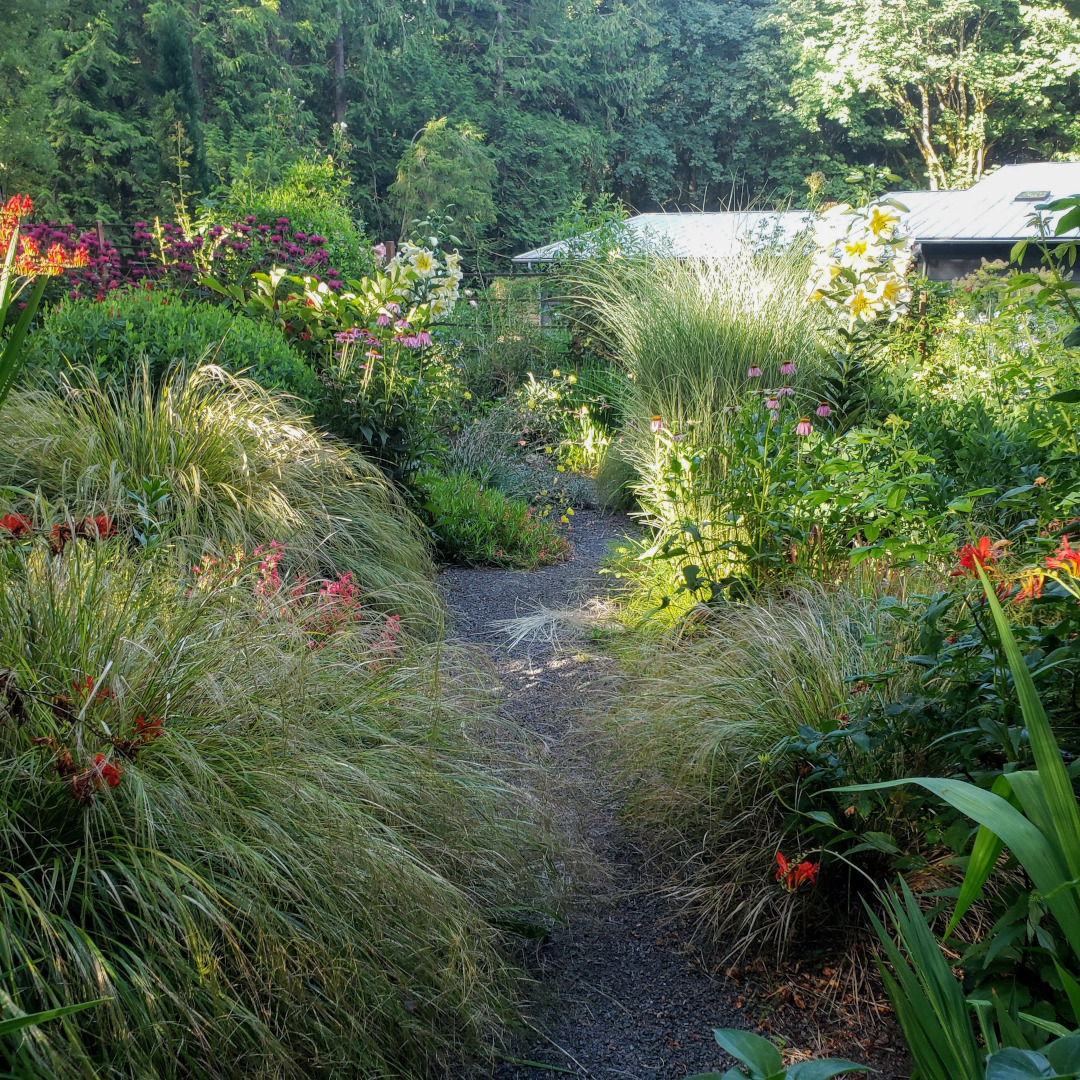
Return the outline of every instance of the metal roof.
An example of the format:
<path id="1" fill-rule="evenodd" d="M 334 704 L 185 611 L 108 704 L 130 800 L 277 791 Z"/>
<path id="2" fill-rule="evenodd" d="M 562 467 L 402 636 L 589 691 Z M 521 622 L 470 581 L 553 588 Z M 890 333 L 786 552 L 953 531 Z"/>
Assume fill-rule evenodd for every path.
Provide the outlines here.
<path id="1" fill-rule="evenodd" d="M 917 191 L 893 193 L 896 199 L 908 207 L 909 213 L 905 215 L 905 228 L 918 242 L 971 242 L 980 241 L 1011 242 L 1034 235 L 1030 221 L 1036 205 L 1067 196 L 1080 194 L 1080 162 L 1041 162 L 1004 166 L 984 177 L 976 184 L 967 190 L 930 192 Z M 1052 227 L 1061 214 L 1048 215 Z"/>
<path id="2" fill-rule="evenodd" d="M 919 243 L 1011 242 L 1034 235 L 1030 222 L 1035 205 L 1080 192 L 1080 162 L 1042 162 L 1002 166 L 968 189 L 943 191 L 898 191 L 889 194 L 908 209 L 903 216 L 906 230 Z M 635 235 L 674 257 L 715 259 L 739 254 L 745 242 L 768 238 L 782 241 L 792 239 L 808 223 L 806 211 L 734 211 L 726 212 L 647 213 L 628 218 L 624 226 Z M 512 262 L 520 264 L 551 262 L 567 253 L 566 241 L 546 245 L 515 257 Z M 1052 228 L 1060 214 L 1048 215 Z"/>
<path id="3" fill-rule="evenodd" d="M 635 239 L 674 257 L 714 259 L 729 256 L 741 249 L 742 243 L 766 239 L 791 240 L 808 223 L 809 215 L 804 211 L 733 211 L 729 212 L 644 213 L 627 219 L 623 224 Z M 568 247 L 567 241 L 552 243 L 514 257 L 514 263 L 549 262 L 566 255 Z M 587 251 L 587 237 L 581 245 Z"/>

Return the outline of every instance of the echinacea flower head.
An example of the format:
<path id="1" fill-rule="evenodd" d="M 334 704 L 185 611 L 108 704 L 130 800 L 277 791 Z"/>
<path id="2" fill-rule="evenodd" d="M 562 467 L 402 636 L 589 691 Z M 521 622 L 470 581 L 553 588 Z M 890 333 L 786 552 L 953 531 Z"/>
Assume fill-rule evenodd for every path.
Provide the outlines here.
<path id="1" fill-rule="evenodd" d="M 775 397 L 771 397 L 766 400 L 765 404 L 767 409 L 775 413 L 780 407 L 780 401 Z"/>
<path id="2" fill-rule="evenodd" d="M 662 417 L 658 415 L 655 415 L 651 418 L 649 427 L 651 433 L 656 434 L 660 433 L 663 427 Z"/>
<path id="3" fill-rule="evenodd" d="M 795 366 L 790 360 L 783 363 L 780 369 L 780 374 L 789 376 L 795 374 Z"/>
<path id="4" fill-rule="evenodd" d="M 762 369 L 756 364 L 752 364 L 747 371 L 747 378 L 759 378 L 762 374 Z"/>
<path id="5" fill-rule="evenodd" d="M 828 418 L 831 414 L 831 408 L 829 404 L 825 402 L 821 402 L 816 411 L 816 416 L 823 418 Z"/>
<path id="6" fill-rule="evenodd" d="M 796 426 L 796 435 L 802 437 L 810 435 L 812 431 L 812 424 L 809 418 L 803 418 L 800 419 Z"/>
<path id="7" fill-rule="evenodd" d="M 793 396 L 794 392 L 793 388 L 790 386 L 782 386 L 776 393 L 776 397 L 781 398 L 787 396 Z"/>

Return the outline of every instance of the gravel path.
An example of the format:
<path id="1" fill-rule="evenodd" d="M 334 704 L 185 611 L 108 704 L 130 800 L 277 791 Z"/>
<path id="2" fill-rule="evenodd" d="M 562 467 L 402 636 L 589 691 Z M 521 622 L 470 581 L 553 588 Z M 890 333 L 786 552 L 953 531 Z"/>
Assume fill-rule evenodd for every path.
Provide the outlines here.
<path id="1" fill-rule="evenodd" d="M 449 568 L 441 577 L 458 639 L 487 647 L 504 685 L 503 708 L 539 744 L 547 769 L 550 802 L 571 843 L 592 852 L 591 870 L 579 900 L 536 958 L 537 989 L 530 1009 L 534 1033 L 509 1049 L 507 1058 L 481 1075 L 488 1080 L 533 1080 L 565 1074 L 597 1080 L 677 1080 L 724 1065 L 710 1032 L 714 1026 L 746 1026 L 739 1011 L 711 975 L 692 940 L 691 928 L 650 893 L 642 859 L 616 821 L 613 800 L 582 721 L 604 705 L 603 680 L 613 672 L 612 662 L 589 647 L 588 623 L 602 616 L 609 580 L 598 573 L 609 543 L 631 528 L 626 518 L 582 510 L 575 516 L 571 562 L 531 573 L 486 569 Z M 536 621 L 532 635 L 513 645 L 499 621 L 533 615 L 542 609 L 564 612 L 560 618 Z"/>

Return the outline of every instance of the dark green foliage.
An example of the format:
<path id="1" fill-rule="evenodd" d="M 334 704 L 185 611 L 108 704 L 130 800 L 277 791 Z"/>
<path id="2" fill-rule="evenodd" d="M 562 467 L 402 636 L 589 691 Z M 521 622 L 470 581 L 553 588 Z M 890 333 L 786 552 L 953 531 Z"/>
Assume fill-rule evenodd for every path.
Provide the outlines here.
<path id="1" fill-rule="evenodd" d="M 69 365 L 90 367 L 102 374 L 127 377 L 135 373 L 144 360 L 155 382 L 173 365 L 212 362 L 236 374 L 243 371 L 266 388 L 278 388 L 310 402 L 320 390 L 314 372 L 286 342 L 276 328 L 213 304 L 185 302 L 172 295 L 151 292 L 120 295 L 103 304 L 87 300 L 65 301 L 28 341 L 29 365 L 40 368 L 63 369 Z"/>
<path id="2" fill-rule="evenodd" d="M 417 477 L 416 488 L 423 512 L 434 536 L 438 550 L 447 560 L 472 565 L 498 565 L 529 569 L 558 562 L 569 556 L 569 544 L 546 518 L 542 517 L 523 500 L 510 498 L 491 488 L 486 488 L 466 473 L 456 473 L 445 476 L 430 472 Z"/>
<path id="3" fill-rule="evenodd" d="M 444 118 L 427 123 L 422 133 L 406 151 L 399 162 L 397 179 L 389 190 L 391 202 L 401 215 L 401 237 L 408 235 L 411 221 L 429 218 L 440 211 L 451 211 L 463 238 L 473 242 L 495 219 L 496 209 L 492 199 L 496 168 L 480 134 L 468 125 L 449 126 Z"/>

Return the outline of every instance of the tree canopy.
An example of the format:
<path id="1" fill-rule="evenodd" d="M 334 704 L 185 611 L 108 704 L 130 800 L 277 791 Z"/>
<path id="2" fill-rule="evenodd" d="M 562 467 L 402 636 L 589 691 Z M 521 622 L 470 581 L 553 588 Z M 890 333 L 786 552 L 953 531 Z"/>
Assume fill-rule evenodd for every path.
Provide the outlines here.
<path id="1" fill-rule="evenodd" d="M 742 206 L 806 200 L 806 176 L 821 171 L 834 185 L 853 164 L 887 164 L 914 186 L 968 185 L 997 163 L 1074 155 L 1080 139 L 1080 25 L 1071 9 L 1052 0 L 505 0 L 9 0 L 0 64 L 0 184 L 29 192 L 54 216 L 84 224 L 96 218 L 127 221 L 170 206 L 181 173 L 188 192 L 216 199 L 233 184 L 270 189 L 301 159 L 311 161 L 317 149 L 344 157 L 354 211 L 377 239 L 394 239 L 411 218 L 457 205 L 461 231 L 497 259 L 544 239 L 582 195 L 612 194 L 634 209 Z"/>

